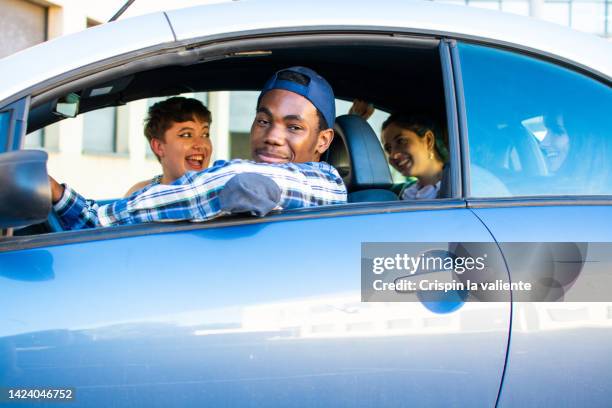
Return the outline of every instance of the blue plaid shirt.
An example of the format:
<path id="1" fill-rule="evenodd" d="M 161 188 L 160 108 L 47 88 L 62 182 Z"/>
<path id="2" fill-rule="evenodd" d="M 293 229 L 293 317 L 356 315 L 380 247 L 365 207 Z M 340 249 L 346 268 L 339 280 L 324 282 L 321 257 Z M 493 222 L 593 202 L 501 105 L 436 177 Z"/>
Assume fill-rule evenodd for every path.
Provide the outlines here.
<path id="1" fill-rule="evenodd" d="M 324 162 L 268 164 L 237 159 L 229 161 L 218 160 L 208 169 L 198 172 L 189 172 L 169 185 L 151 184 L 127 197 L 106 205 L 98 205 L 94 200 L 86 200 L 67 185 L 61 199 L 53 206 L 64 228 L 70 230 L 107 226 L 132 224 L 150 222 L 187 220 L 198 222 L 209 220 L 223 214 L 219 202 L 218 195 L 228 181 L 236 174 L 250 172 L 269 177 L 278 185 L 281 191 L 280 207 L 288 209 L 345 203 L 347 199 L 346 188 L 336 169 Z"/>

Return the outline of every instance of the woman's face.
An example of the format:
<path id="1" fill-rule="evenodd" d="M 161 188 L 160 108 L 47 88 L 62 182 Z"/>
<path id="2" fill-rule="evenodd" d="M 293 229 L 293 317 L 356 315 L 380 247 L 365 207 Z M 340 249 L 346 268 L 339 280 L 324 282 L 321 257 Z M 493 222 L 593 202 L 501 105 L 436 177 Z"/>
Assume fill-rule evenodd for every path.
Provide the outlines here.
<path id="1" fill-rule="evenodd" d="M 212 153 L 212 146 L 209 136 L 209 123 L 195 118 L 191 121 L 181 122 L 173 122 L 169 129 L 164 133 L 164 140 L 152 139 L 151 146 L 160 159 L 164 175 L 163 183 L 170 183 L 179 178 L 188 171 L 200 171 L 208 167 Z"/>
<path id="2" fill-rule="evenodd" d="M 433 161 L 432 155 L 433 151 L 434 137 L 432 132 L 428 131 L 423 137 L 419 137 L 416 133 L 392 123 L 385 128 L 382 133 L 382 139 L 384 148 L 388 156 L 389 163 L 398 171 L 406 177 L 419 177 L 429 174 Z"/>
<path id="3" fill-rule="evenodd" d="M 565 161 L 568 155 L 570 147 L 570 140 L 565 128 L 561 116 L 551 118 L 547 118 L 546 123 L 547 132 L 544 138 L 540 143 L 540 147 L 542 151 L 549 170 L 551 173 L 555 173 Z"/>

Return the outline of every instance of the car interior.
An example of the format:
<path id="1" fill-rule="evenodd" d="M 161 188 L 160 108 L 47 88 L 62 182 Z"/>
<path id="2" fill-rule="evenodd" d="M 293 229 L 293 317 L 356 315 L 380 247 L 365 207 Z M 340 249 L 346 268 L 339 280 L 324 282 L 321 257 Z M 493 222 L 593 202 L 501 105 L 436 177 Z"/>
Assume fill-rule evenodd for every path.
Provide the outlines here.
<path id="1" fill-rule="evenodd" d="M 399 111 L 425 114 L 439 122 L 446 136 L 445 98 L 438 40 L 414 37 L 392 38 L 385 36 L 335 35 L 311 35 L 237 41 L 231 44 L 210 44 L 143 61 L 137 61 L 69 81 L 33 97 L 28 120 L 28 134 L 71 115 L 58 112 L 61 108 L 70 111 L 70 95 L 78 95 L 79 103 L 78 114 L 147 98 L 170 96 L 192 92 L 259 90 L 270 74 L 280 69 L 296 65 L 308 66 L 319 73 L 330 82 L 338 99 L 349 101 L 358 98 L 372 103 L 376 109 L 391 112 Z M 348 188 L 350 203 L 393 201 L 399 199 L 392 191 L 393 181 L 388 163 L 378 136 L 380 129 L 374 129 L 360 117 L 337 112 L 335 141 L 323 159 L 338 169 Z M 16 233 L 21 235 L 62 230 L 52 215 L 45 225 L 28 227 Z M 450 197 L 448 185 L 448 172 L 445 172 L 442 190 L 443 198 Z"/>

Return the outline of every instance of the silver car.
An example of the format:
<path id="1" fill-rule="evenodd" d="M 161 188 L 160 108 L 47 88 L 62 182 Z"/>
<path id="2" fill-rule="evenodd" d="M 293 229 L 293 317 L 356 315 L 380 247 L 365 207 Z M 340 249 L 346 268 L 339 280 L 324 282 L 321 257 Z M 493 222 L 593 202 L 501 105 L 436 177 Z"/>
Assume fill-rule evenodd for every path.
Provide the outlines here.
<path id="1" fill-rule="evenodd" d="M 562 302 L 520 301 L 512 291 L 493 302 L 465 302 L 447 311 L 425 302 L 363 302 L 361 296 L 362 243 L 491 243 L 491 256 L 504 260 L 504 274 L 511 280 L 524 271 L 520 258 L 506 243 L 519 242 L 591 244 L 612 241 L 612 43 L 554 25 L 497 12 L 424 2 L 387 1 L 312 1 L 308 2 L 242 1 L 161 12 L 105 24 L 28 49 L 0 61 L 0 229 L 0 384 L 5 402 L 19 390 L 43 389 L 70 390 L 76 406 L 373 406 L 515 406 L 610 406 L 612 399 L 612 304 L 605 296 L 612 286 L 599 286 L 601 296 Z M 444 123 L 450 157 L 441 198 L 403 202 L 392 194 L 393 180 L 375 129 L 366 128 L 352 136 L 351 118 L 337 118 L 337 146 L 328 160 L 342 172 L 350 194 L 349 204 L 281 212 L 263 218 L 235 217 L 204 223 L 181 222 L 63 231 L 50 210 L 44 153 L 22 151 L 27 134 L 77 114 L 149 98 L 185 92 L 259 90 L 272 71 L 294 65 L 310 66 L 329 80 L 339 100 L 366 99 L 382 112 L 424 111 Z M 578 287 L 597 265 L 606 265 L 606 251 L 592 244 L 571 284 Z M 70 95 L 79 99 L 78 113 Z"/>

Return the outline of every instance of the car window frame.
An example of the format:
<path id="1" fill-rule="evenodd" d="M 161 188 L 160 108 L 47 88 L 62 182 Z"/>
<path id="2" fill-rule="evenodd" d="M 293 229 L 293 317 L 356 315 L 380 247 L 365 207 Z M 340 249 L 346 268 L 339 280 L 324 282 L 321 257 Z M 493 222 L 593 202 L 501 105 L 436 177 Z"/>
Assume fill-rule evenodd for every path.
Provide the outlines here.
<path id="1" fill-rule="evenodd" d="M 463 39 L 446 36 L 440 38 L 432 37 L 431 33 L 412 33 L 429 40 L 433 38 L 439 40 L 440 61 L 442 65 L 443 81 L 451 158 L 451 182 L 453 198 L 430 200 L 386 202 L 382 203 L 350 203 L 329 207 L 293 210 L 271 215 L 264 218 L 236 217 L 214 220 L 204 223 L 181 222 L 168 224 L 155 223 L 126 226 L 108 227 L 77 231 L 68 231 L 39 235 L 7 238 L 0 241 L 0 252 L 69 244 L 76 242 L 94 241 L 133 236 L 243 225 L 304 219 L 315 219 L 342 216 L 357 216 L 367 214 L 382 214 L 390 212 L 424 211 L 458 209 L 491 205 L 536 205 L 548 202 L 545 196 L 527 200 L 517 199 L 497 199 L 475 200 L 469 198 L 469 192 L 466 188 L 466 181 L 470 174 L 465 170 L 469 163 L 466 159 L 468 152 L 465 106 L 456 42 Z M 123 56 L 124 60 L 131 61 L 133 66 L 143 67 L 153 65 L 156 58 L 167 59 L 165 53 L 179 52 L 185 44 L 178 47 L 174 46 L 157 47 L 153 55 L 136 51 L 132 54 Z M 32 89 L 33 101 L 42 103 L 50 97 L 44 93 L 51 91 L 65 91 L 69 86 L 70 81 L 63 76 L 60 82 L 55 88 L 49 86 L 49 80 Z M 99 79 L 108 65 L 101 61 L 95 64 L 99 67 L 104 67 L 84 77 L 80 71 L 73 74 L 80 82 Z M 598 198 L 585 201 L 597 206 L 604 200 Z M 576 202 L 575 197 L 565 201 L 571 205 Z M 117 64 L 121 64 L 122 60 L 118 57 L 112 60 Z M 295 35 L 301 33 L 291 32 L 286 35 Z M 495 42 L 484 45 L 495 46 Z M 217 43 L 215 47 L 224 47 Z M 333 33 L 327 35 L 333 37 Z"/>
<path id="2" fill-rule="evenodd" d="M 103 227 L 73 231 L 66 231 L 35 235 L 19 236 L 0 241 L 0 252 L 95 241 L 161 233 L 168 233 L 274 222 L 310 219 L 318 219 L 342 216 L 353 216 L 415 211 L 466 209 L 466 203 L 461 197 L 461 186 L 460 157 L 458 149 L 457 114 L 455 110 L 455 89 L 448 43 L 441 40 L 438 44 L 438 51 L 443 74 L 442 78 L 445 98 L 445 106 L 449 132 L 449 144 L 451 177 L 449 181 L 451 188 L 451 197 L 429 200 L 413 200 L 405 201 L 353 203 L 289 210 L 259 218 L 243 216 L 235 216 L 216 219 L 201 223 L 185 221 L 170 223 L 154 223 L 123 226 Z"/>
<path id="3" fill-rule="evenodd" d="M 0 240 L 0 253 L 5 252 L 79 243 L 140 236 L 146 235 L 193 231 L 258 224 L 264 224 L 299 220 L 322 219 L 348 216 L 379 215 L 402 212 L 442 210 L 466 209 L 466 202 L 461 199 L 446 199 L 381 202 L 353 203 L 296 209 L 273 213 L 263 217 L 258 217 L 239 215 L 218 218 L 204 222 L 197 222 L 183 221 L 163 223 L 147 223 L 106 227 L 23 236 L 16 236 Z"/>
<path id="4" fill-rule="evenodd" d="M 26 132 L 29 108 L 30 104 L 30 96 L 26 96 L 0 108 L 0 114 L 8 114 L 8 125 L 5 132 L 0 135 L 0 153 L 22 149 L 23 144 L 23 140 L 25 136 Z"/>

